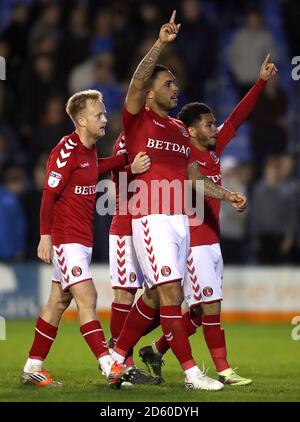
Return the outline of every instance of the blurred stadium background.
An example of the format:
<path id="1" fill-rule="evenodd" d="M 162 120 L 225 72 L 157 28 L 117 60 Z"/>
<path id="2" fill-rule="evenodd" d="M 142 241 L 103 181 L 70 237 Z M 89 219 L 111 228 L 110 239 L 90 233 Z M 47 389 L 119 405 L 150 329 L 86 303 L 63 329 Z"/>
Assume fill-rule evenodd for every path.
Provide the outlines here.
<path id="1" fill-rule="evenodd" d="M 39 0 L 0 0 L 0 55 L 6 59 L 6 78 L 0 84 L 0 316 L 12 319 L 35 318 L 42 303 L 46 300 L 51 278 L 51 268 L 37 262 L 36 251 L 39 238 L 39 211 L 46 160 L 50 150 L 73 127 L 64 110 L 67 97 L 79 89 L 96 88 L 103 92 L 109 118 L 107 134 L 98 145 L 101 156 L 110 156 L 113 144 L 121 129 L 121 109 L 127 87 L 134 68 L 156 39 L 160 27 L 169 17 L 172 9 L 177 9 L 182 28 L 177 40 L 165 50 L 160 62 L 170 67 L 178 79 L 181 92 L 179 108 L 188 101 L 205 101 L 211 106 L 220 125 L 257 78 L 262 60 L 269 51 L 279 70 L 278 78 L 268 83 L 251 117 L 240 129 L 238 135 L 226 148 L 222 164 L 224 186 L 248 193 L 250 204 L 248 212 L 240 216 L 225 205 L 222 209 L 222 247 L 225 264 L 223 317 L 228 321 L 291 321 L 292 316 L 299 314 L 300 292 L 300 238 L 299 234 L 300 178 L 300 82 L 292 79 L 292 58 L 300 54 L 300 3 L 294 0 L 200 0 L 152 1 L 134 0 L 76 0 L 61 1 Z M 108 233 L 111 217 L 95 215 L 94 277 L 99 293 L 99 304 L 105 312 L 110 309 L 111 295 L 108 267 Z"/>

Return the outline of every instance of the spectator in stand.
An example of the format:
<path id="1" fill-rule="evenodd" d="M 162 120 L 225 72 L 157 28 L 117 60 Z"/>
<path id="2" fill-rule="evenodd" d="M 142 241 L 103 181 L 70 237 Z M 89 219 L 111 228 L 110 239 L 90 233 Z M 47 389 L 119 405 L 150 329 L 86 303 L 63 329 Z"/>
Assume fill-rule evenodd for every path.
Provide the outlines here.
<path id="1" fill-rule="evenodd" d="M 244 247 L 246 235 L 246 226 L 247 212 L 240 213 L 232 212 L 230 208 L 224 203 L 222 203 L 221 208 L 220 220 L 221 234 L 221 243 L 223 259 L 226 264 L 239 264 L 245 262 L 246 251 Z M 241 182 L 239 175 L 239 164 L 237 159 L 231 155 L 223 158 L 221 163 L 222 177 L 222 185 L 236 191 L 246 194 L 246 187 Z"/>
<path id="2" fill-rule="evenodd" d="M 295 236 L 297 225 L 297 209 L 295 192 L 287 186 L 282 185 L 280 166 L 280 162 L 278 157 L 269 157 L 264 168 L 264 177 L 254 187 L 252 199 L 251 216 L 252 243 L 255 254 L 260 264 L 275 265 L 292 262 L 293 248 L 295 244 Z"/>
<path id="3" fill-rule="evenodd" d="M 124 99 L 124 94 L 119 84 L 115 81 L 114 76 L 114 57 L 110 52 L 100 54 L 95 58 L 94 65 L 94 81 L 89 88 L 101 91 L 105 100 L 106 110 L 109 116 L 115 113 L 120 113 L 121 111 Z"/>
<path id="4" fill-rule="evenodd" d="M 0 185 L 0 260 L 19 260 L 23 259 L 25 251 L 25 242 L 27 226 L 24 212 L 18 197 L 24 189 L 25 174 L 22 168 L 13 165 L 6 168 L 3 173 L 3 184 Z"/>
<path id="5" fill-rule="evenodd" d="M 38 223 L 37 225 L 37 216 L 39 215 L 44 182 L 45 172 L 48 155 L 49 154 L 45 153 L 38 157 L 33 169 L 33 183 L 30 189 L 25 192 L 21 197 L 23 208 L 26 216 L 27 224 L 28 228 L 30 228 L 27 233 L 26 240 L 26 247 L 25 249 L 26 253 L 25 258 L 32 260 L 37 260 L 37 249 L 40 238 L 40 228 Z"/>
<path id="6" fill-rule="evenodd" d="M 261 15 L 256 11 L 252 11 L 246 15 L 245 25 L 235 33 L 229 47 L 228 53 L 229 66 L 232 72 L 239 90 L 240 99 L 246 94 L 256 80 L 257 76 L 257 70 L 266 54 L 270 53 L 272 61 L 276 62 L 277 55 L 274 41 L 271 33 L 263 27 Z"/>
<path id="7" fill-rule="evenodd" d="M 30 144 L 30 152 L 35 160 L 42 152 L 49 152 L 57 144 L 57 139 L 61 139 L 64 135 L 72 130 L 72 126 L 67 118 L 65 111 L 65 103 L 63 98 L 58 96 L 49 97 L 45 105 L 45 113 L 42 117 L 39 125 L 34 132 Z"/>
<path id="8" fill-rule="evenodd" d="M 61 7 L 58 1 L 53 1 L 45 4 L 43 6 L 39 16 L 34 23 L 29 35 L 29 51 L 34 52 L 36 44 L 44 35 L 50 35 L 55 41 L 59 45 L 61 38 L 62 28 L 60 24 L 61 16 Z"/>
<path id="9" fill-rule="evenodd" d="M 56 72 L 56 64 L 52 56 L 47 54 L 39 54 L 34 58 L 32 68 L 26 69 L 20 79 L 20 86 L 19 90 L 21 103 L 21 127 L 22 133 L 28 136 L 32 134 L 33 129 L 40 121 L 45 108 L 45 105 L 49 97 L 56 94 L 65 95 L 63 82 L 62 81 Z"/>
<path id="10" fill-rule="evenodd" d="M 260 97 L 252 114 L 251 141 L 252 153 L 256 170 L 256 174 L 260 176 L 265 159 L 271 154 L 275 155 L 284 153 L 286 151 L 288 139 L 287 132 L 287 111 L 288 99 L 286 94 L 278 85 L 278 78 L 272 78 L 266 86 Z"/>
<path id="11" fill-rule="evenodd" d="M 197 0 L 183 0 L 181 5 L 182 9 L 181 17 L 182 26 L 180 29 L 180 36 L 177 41 L 176 45 L 178 52 L 184 63 L 188 77 L 186 89 L 191 101 L 197 101 L 204 96 L 204 88 L 207 81 L 214 76 L 213 70 L 216 69 L 218 48 L 217 45 L 217 33 L 215 27 L 208 22 L 200 5 Z M 255 76 L 257 76 L 257 70 L 260 66 L 261 62 L 256 67 L 256 72 Z"/>
<path id="12" fill-rule="evenodd" d="M 63 59 L 62 64 L 65 71 L 67 75 L 68 75 L 72 68 L 88 59 L 89 55 L 90 36 L 89 32 L 87 16 L 87 12 L 85 8 L 81 6 L 77 6 L 71 10 L 69 20 L 67 26 L 67 31 L 64 31 L 63 35 L 62 44 L 62 51 Z"/>

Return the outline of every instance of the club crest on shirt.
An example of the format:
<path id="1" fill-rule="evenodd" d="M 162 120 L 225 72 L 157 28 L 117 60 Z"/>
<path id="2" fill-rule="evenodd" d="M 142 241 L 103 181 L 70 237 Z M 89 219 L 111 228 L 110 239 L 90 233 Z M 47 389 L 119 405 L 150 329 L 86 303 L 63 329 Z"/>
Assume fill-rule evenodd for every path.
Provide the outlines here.
<path id="1" fill-rule="evenodd" d="M 53 188 L 57 187 L 59 185 L 61 178 L 62 180 L 62 175 L 56 172 L 52 171 L 49 176 L 48 181 L 48 185 Z"/>
<path id="2" fill-rule="evenodd" d="M 132 271 L 129 275 L 129 280 L 132 284 L 133 283 L 135 282 L 137 277 L 135 273 L 133 272 Z"/>
<path id="3" fill-rule="evenodd" d="M 78 266 L 74 266 L 72 269 L 72 273 L 74 277 L 79 277 L 82 273 L 82 269 Z"/>
<path id="4" fill-rule="evenodd" d="M 212 296 L 213 292 L 213 289 L 212 288 L 207 286 L 208 287 L 203 288 L 203 292 L 204 296 L 208 297 Z"/>
<path id="5" fill-rule="evenodd" d="M 210 151 L 210 155 L 213 161 L 217 164 L 220 160 L 220 159 L 216 154 L 214 151 Z"/>
<path id="6" fill-rule="evenodd" d="M 166 266 L 163 266 L 161 269 L 161 273 L 164 277 L 168 277 L 171 273 L 171 271 L 170 267 Z"/>
<path id="7" fill-rule="evenodd" d="M 180 131 L 181 131 L 182 135 L 188 138 L 189 138 L 189 134 L 187 130 L 182 126 L 178 126 Z"/>

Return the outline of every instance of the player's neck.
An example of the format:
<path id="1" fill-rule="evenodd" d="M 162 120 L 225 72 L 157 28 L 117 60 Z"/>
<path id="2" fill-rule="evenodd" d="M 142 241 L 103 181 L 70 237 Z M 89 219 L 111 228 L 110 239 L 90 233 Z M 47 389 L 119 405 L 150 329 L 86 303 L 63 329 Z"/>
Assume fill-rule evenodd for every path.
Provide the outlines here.
<path id="1" fill-rule="evenodd" d="M 163 118 L 167 118 L 168 116 L 168 111 L 160 108 L 160 107 L 155 104 L 152 103 L 150 107 L 148 106 L 152 111 L 158 115 Z"/>
<path id="2" fill-rule="evenodd" d="M 93 147 L 95 145 L 96 141 L 94 138 L 84 133 L 78 129 L 75 130 L 77 131 L 75 131 L 79 137 L 80 141 L 85 147 L 89 149 Z"/>
<path id="3" fill-rule="evenodd" d="M 207 147 L 204 146 L 200 144 L 200 143 L 197 139 L 193 138 L 190 138 L 190 141 L 192 145 L 196 148 L 201 151 L 206 151 L 208 150 Z"/>

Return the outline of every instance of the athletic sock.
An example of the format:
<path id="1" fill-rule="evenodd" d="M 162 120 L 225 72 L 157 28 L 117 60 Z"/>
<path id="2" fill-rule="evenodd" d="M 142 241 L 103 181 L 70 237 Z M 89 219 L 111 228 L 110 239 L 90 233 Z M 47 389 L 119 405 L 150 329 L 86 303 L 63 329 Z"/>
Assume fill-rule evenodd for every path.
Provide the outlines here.
<path id="1" fill-rule="evenodd" d="M 110 355 L 106 344 L 104 334 L 100 322 L 97 320 L 93 320 L 85 324 L 81 325 L 80 331 L 91 350 L 98 360 L 101 356 Z"/>
<path id="2" fill-rule="evenodd" d="M 227 361 L 227 354 L 224 331 L 221 327 L 220 314 L 216 315 L 203 315 L 202 321 L 204 337 L 208 348 L 215 365 L 217 372 L 220 372 L 231 367 Z"/>
<path id="3" fill-rule="evenodd" d="M 118 340 L 114 348 L 114 352 L 124 357 L 126 357 L 146 331 L 152 323 L 158 310 L 150 307 L 144 302 L 142 297 L 140 297 L 132 308 L 127 317 L 124 325 Z M 113 353 L 112 355 L 113 359 L 114 357 Z"/>
<path id="4" fill-rule="evenodd" d="M 194 315 L 192 310 L 185 312 L 182 317 L 182 318 L 188 337 L 195 333 L 198 327 L 202 325 L 202 315 Z M 164 355 L 169 348 L 169 345 L 164 335 L 161 338 L 155 342 L 155 346 L 158 352 Z"/>
<path id="5" fill-rule="evenodd" d="M 162 329 L 171 349 L 177 358 L 184 371 L 193 367 L 197 365 L 196 364 L 192 356 L 191 349 L 185 327 L 182 319 L 181 306 L 179 305 L 170 305 L 166 306 L 160 306 L 160 313 L 161 323 Z"/>

